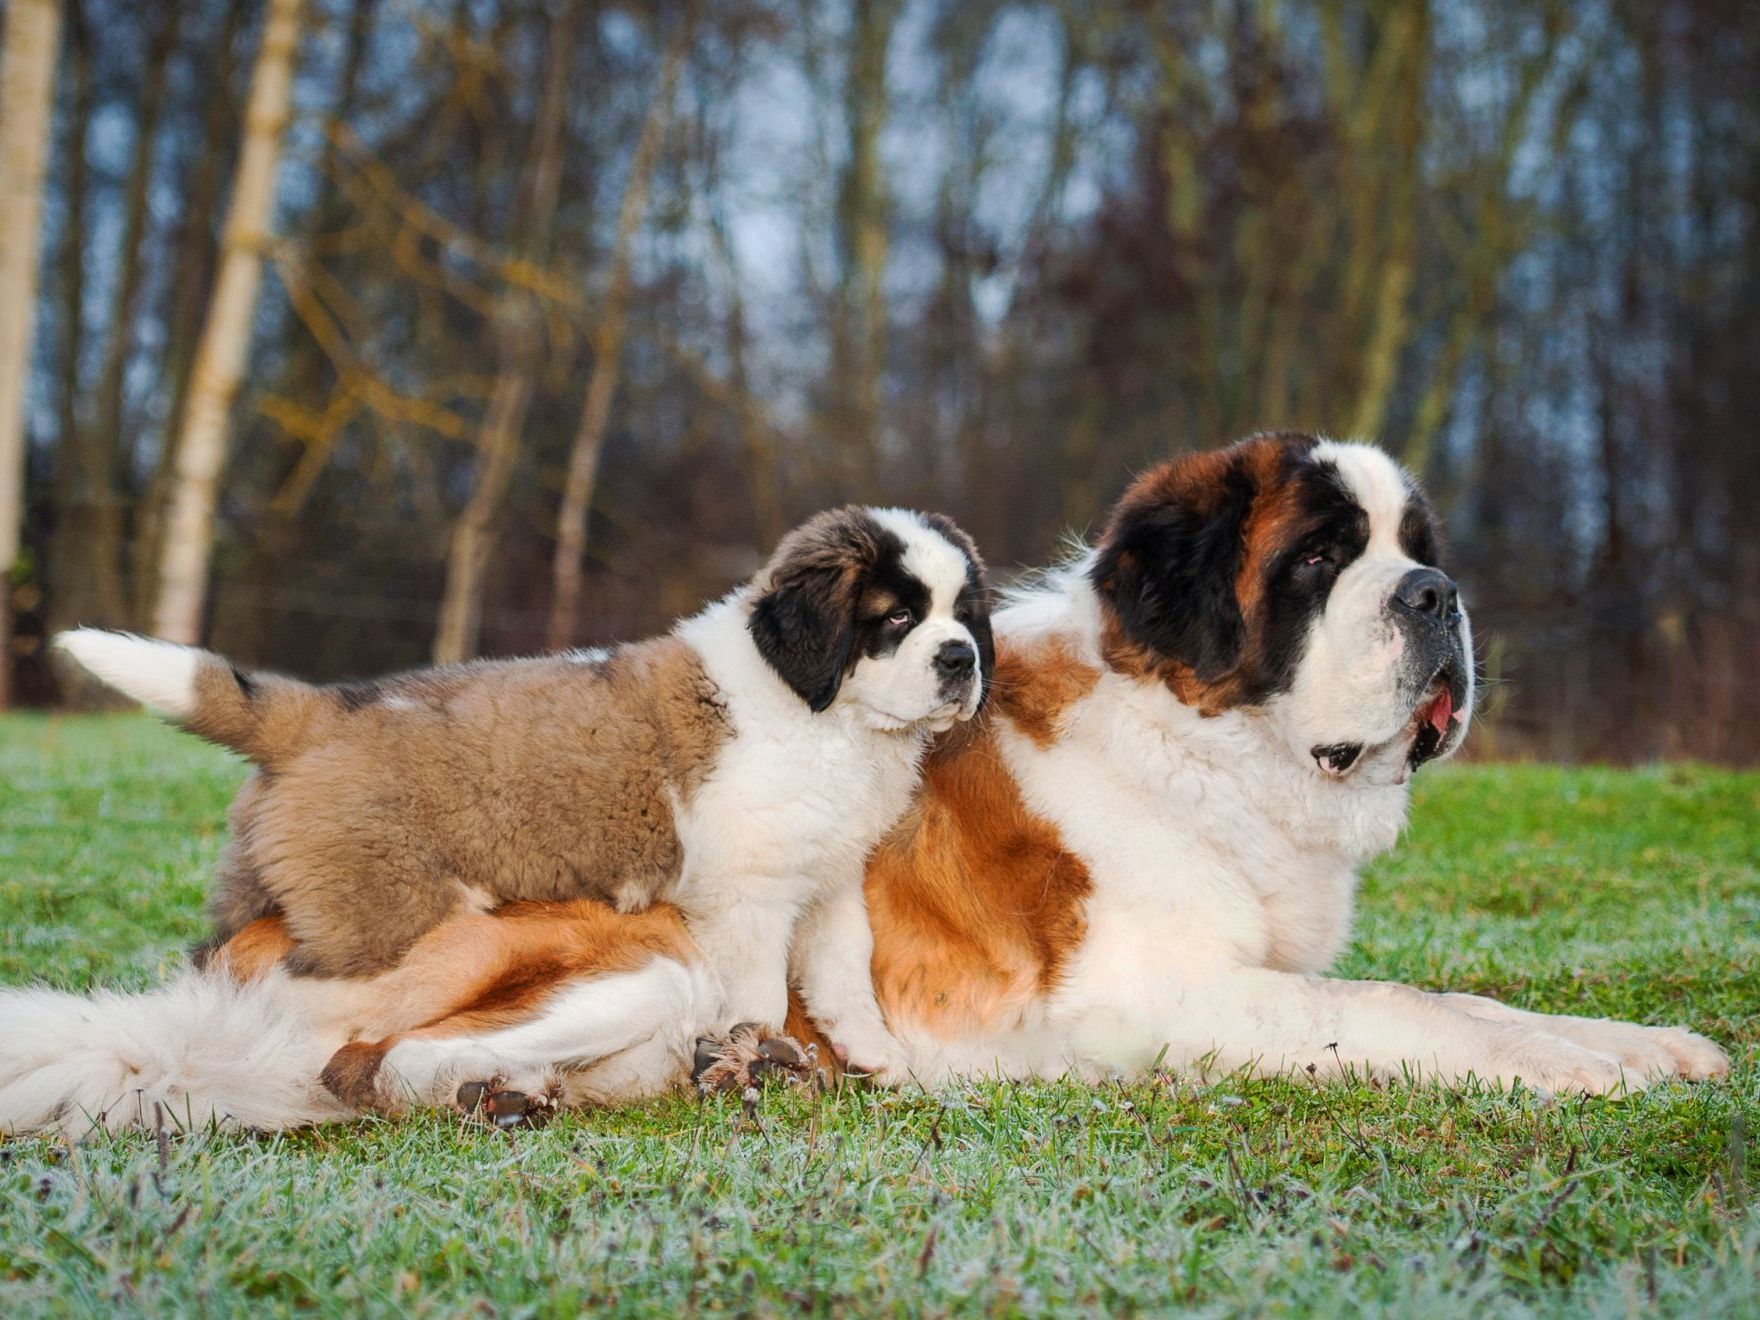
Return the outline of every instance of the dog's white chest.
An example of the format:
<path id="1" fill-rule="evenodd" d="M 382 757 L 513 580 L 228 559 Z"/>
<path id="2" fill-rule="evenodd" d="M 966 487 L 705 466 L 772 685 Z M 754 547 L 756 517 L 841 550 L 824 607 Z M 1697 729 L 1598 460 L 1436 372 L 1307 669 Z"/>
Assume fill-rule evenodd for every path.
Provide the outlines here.
<path id="1" fill-rule="evenodd" d="M 1191 744 L 1193 739 L 1215 739 L 1229 732 L 1217 722 L 1203 724 L 1169 698 L 1120 683 L 1074 710 L 1059 741 L 1045 748 L 1014 732 L 1000 739 L 1029 806 L 1056 825 L 1067 847 L 1088 865 L 1092 887 L 1086 911 L 1088 936 L 1079 958 L 1088 966 L 1152 966 L 1171 957 L 1303 971 L 1321 970 L 1349 939 L 1354 881 L 1353 864 L 1325 842 L 1324 822 L 1311 819 L 1315 809 L 1243 735 L 1237 748 Z"/>

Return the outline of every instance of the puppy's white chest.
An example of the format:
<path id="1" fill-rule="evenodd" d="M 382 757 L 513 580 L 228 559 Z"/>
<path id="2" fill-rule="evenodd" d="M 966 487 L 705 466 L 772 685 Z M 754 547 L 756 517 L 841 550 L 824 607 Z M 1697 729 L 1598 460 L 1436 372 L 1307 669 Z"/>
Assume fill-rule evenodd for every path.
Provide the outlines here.
<path id="1" fill-rule="evenodd" d="M 856 875 L 868 851 L 905 810 L 915 778 L 916 756 L 897 738 L 878 739 L 882 746 L 864 747 L 862 742 L 816 730 L 813 737 L 742 738 L 680 813 L 688 880 L 712 872 L 743 872 L 798 878 L 810 892 Z"/>

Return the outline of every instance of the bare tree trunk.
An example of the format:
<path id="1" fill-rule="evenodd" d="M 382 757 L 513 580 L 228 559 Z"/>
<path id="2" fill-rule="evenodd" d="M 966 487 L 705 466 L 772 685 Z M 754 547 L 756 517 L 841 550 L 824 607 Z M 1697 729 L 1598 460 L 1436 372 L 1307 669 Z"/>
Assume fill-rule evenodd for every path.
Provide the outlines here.
<path id="1" fill-rule="evenodd" d="M 845 90 L 848 159 L 843 172 L 837 206 L 842 265 L 838 332 L 834 339 L 843 438 L 859 466 L 854 476 L 871 493 L 880 471 L 881 388 L 885 365 L 888 316 L 883 282 L 889 243 L 886 185 L 879 144 L 889 108 L 886 74 L 888 46 L 900 11 L 898 0 L 856 0 Z"/>
<path id="2" fill-rule="evenodd" d="M 186 196 L 169 284 L 172 292 L 166 316 L 166 352 L 160 379 L 171 400 L 163 424 L 163 439 L 146 488 L 136 503 L 130 566 L 134 577 L 130 613 L 137 627 L 149 628 L 157 592 L 166 500 L 176 468 L 176 456 L 189 401 L 194 353 L 200 334 L 210 278 L 218 256 L 213 219 L 222 197 L 222 161 L 231 154 L 230 141 L 236 117 L 233 90 L 237 33 L 244 16 L 245 0 L 229 0 L 208 68 L 209 89 L 203 99 L 201 147 L 187 181 L 179 182 L 178 191 Z"/>
<path id="3" fill-rule="evenodd" d="M 170 5 L 160 17 L 147 54 L 146 80 L 136 124 L 136 137 L 124 201 L 124 222 L 117 250 L 117 275 L 113 284 L 104 355 L 97 378 L 94 409 L 80 446 L 85 480 L 85 517 L 70 529 L 79 543 L 66 542 L 94 586 L 100 613 L 83 621 L 119 628 L 129 622 L 130 608 L 123 580 L 125 488 L 119 477 L 124 445 L 124 375 L 134 343 L 135 305 L 142 280 L 154 155 L 173 57 L 178 43 L 182 6 Z M 84 236 L 76 230 L 70 241 Z"/>
<path id="4" fill-rule="evenodd" d="M 90 37 L 79 0 L 64 13 L 65 68 L 60 75 L 68 86 L 61 152 L 65 218 L 57 270 L 62 300 L 57 441 L 52 468 L 53 535 L 49 544 L 48 587 L 51 593 L 51 617 L 58 623 L 98 622 L 102 614 L 101 590 L 97 602 L 86 569 L 85 536 L 90 504 L 88 434 L 81 415 L 86 395 L 83 371 L 85 332 L 85 239 L 88 227 L 88 200 L 91 166 L 88 157 L 88 136 L 93 106 Z"/>
<path id="5" fill-rule="evenodd" d="M 192 373 L 191 390 L 181 435 L 159 567 L 159 589 L 152 630 L 162 638 L 192 644 L 199 640 L 207 591 L 219 481 L 226 457 L 230 409 L 245 367 L 261 273 L 262 249 L 268 234 L 281 141 L 288 113 L 293 68 L 300 35 L 301 0 L 271 0 L 247 102 L 245 134 L 227 217 L 219 275 Z"/>
<path id="6" fill-rule="evenodd" d="M 455 663 L 472 658 L 478 650 L 482 600 L 498 515 L 518 454 L 520 435 L 542 354 L 543 336 L 534 294 L 524 288 L 509 288 L 502 296 L 497 313 L 500 368 L 479 441 L 480 462 L 470 497 L 453 530 L 449 550 L 446 580 L 433 652 L 436 664 Z M 574 48 L 573 7 L 566 4 L 552 24 L 544 90 L 535 131 L 523 242 L 517 246 L 528 259 L 540 262 L 546 254 L 560 180 L 563 107 L 566 101 L 567 74 Z"/>
<path id="7" fill-rule="evenodd" d="M 645 209 L 652 176 L 667 123 L 687 43 L 688 26 L 681 21 L 666 52 L 658 84 L 646 112 L 622 196 L 606 287 L 606 297 L 591 338 L 592 368 L 568 468 L 563 496 L 559 509 L 553 567 L 553 591 L 546 632 L 546 646 L 553 650 L 570 645 L 578 611 L 591 501 L 610 408 L 618 382 L 630 280 L 630 247 Z"/>
<path id="8" fill-rule="evenodd" d="M 1359 340 L 1365 343 L 1356 405 L 1349 434 L 1354 438 L 1379 441 L 1396 382 L 1399 360 L 1409 340 L 1409 305 L 1417 257 L 1417 208 L 1425 86 L 1429 70 L 1430 34 L 1427 14 L 1401 10 L 1404 24 L 1399 30 L 1398 68 L 1386 76 L 1397 85 L 1389 92 L 1389 136 L 1394 148 L 1385 165 L 1388 208 L 1382 226 L 1379 276 L 1372 294 L 1366 294 L 1362 317 L 1369 327 Z"/>
<path id="9" fill-rule="evenodd" d="M 335 445 L 318 445 L 307 437 L 306 448 L 287 473 L 281 487 L 261 511 L 246 573 L 256 587 L 242 623 L 228 629 L 228 653 L 244 663 L 266 663 L 272 626 L 277 615 L 275 599 L 300 570 L 296 560 L 299 511 L 325 464 L 318 454 L 328 457 Z M 340 152 L 338 131 L 356 112 L 362 71 L 375 23 L 378 0 L 353 0 L 346 32 L 342 65 L 334 96 L 325 116 L 327 129 L 319 163 L 318 192 L 306 219 L 302 256 L 294 260 L 300 269 L 322 260 L 317 246 L 347 219 L 343 200 L 337 185 Z M 333 365 L 313 335 L 300 337 L 286 367 L 282 386 L 274 388 L 301 406 L 323 410 L 328 417 L 337 397 L 333 393 L 329 404 L 322 403 Z M 333 433 L 342 431 L 347 422 L 339 420 Z"/>
<path id="10" fill-rule="evenodd" d="M 24 396 L 33 341 L 41 193 L 49 131 L 60 13 L 58 0 L 11 0 L 0 59 L 0 710 L 10 705 L 12 666 L 12 570 L 18 555 L 22 521 L 25 451 Z"/>
<path id="11" fill-rule="evenodd" d="M 748 358 L 749 337 L 741 278 L 724 217 L 717 215 L 709 225 L 714 249 L 726 275 L 728 306 L 724 333 L 729 375 L 727 382 L 734 405 L 734 413 L 744 448 L 756 544 L 771 547 L 784 535 L 782 473 L 775 430 L 759 412 L 752 398 Z"/>

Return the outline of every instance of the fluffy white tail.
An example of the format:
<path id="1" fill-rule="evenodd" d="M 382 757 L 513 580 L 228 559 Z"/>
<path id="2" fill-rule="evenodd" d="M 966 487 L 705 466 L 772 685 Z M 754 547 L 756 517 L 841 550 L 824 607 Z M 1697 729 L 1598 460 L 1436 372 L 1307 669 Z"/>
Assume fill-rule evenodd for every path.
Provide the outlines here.
<path id="1" fill-rule="evenodd" d="M 221 657 L 200 649 L 125 633 L 83 628 L 61 633 L 53 644 L 96 678 L 197 735 L 233 749 L 266 768 L 283 762 L 324 737 L 330 721 L 348 710 L 331 691 L 269 673 L 247 673 Z"/>
<path id="2" fill-rule="evenodd" d="M 352 1112 L 321 1087 L 318 1074 L 337 1044 L 277 994 L 279 975 L 240 986 L 225 976 L 188 972 L 163 987 L 139 993 L 98 992 L 83 996 L 41 988 L 0 991 L 0 1135 L 56 1131 L 75 1138 L 95 1129 L 232 1127 L 282 1129 L 346 1117 Z"/>
<path id="3" fill-rule="evenodd" d="M 196 648 L 130 634 L 83 627 L 60 634 L 53 643 L 94 676 L 157 713 L 173 719 L 184 719 L 194 712 L 197 702 L 196 679 L 206 654 Z"/>

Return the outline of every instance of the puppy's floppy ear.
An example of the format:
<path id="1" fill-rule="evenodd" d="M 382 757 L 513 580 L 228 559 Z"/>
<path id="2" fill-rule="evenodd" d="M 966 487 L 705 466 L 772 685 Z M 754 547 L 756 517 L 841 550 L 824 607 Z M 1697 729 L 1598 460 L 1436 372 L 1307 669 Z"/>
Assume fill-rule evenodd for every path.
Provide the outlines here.
<path id="1" fill-rule="evenodd" d="M 967 576 L 960 595 L 960 604 L 969 606 L 970 614 L 966 624 L 974 639 L 979 655 L 981 689 L 979 710 L 988 699 L 995 666 L 995 651 L 991 620 L 993 600 L 986 564 L 972 538 L 953 520 L 939 513 L 924 513 L 922 517 L 924 522 L 961 550 L 967 560 Z"/>
<path id="2" fill-rule="evenodd" d="M 855 639 L 852 595 L 842 581 L 842 573 L 826 568 L 810 568 L 782 576 L 755 602 L 748 628 L 761 655 L 816 714 L 828 708 L 838 693 Z"/>
<path id="3" fill-rule="evenodd" d="M 1241 662 L 1246 629 L 1235 585 L 1245 551 L 1244 532 L 1255 494 L 1252 481 L 1237 453 L 1225 452 L 1193 454 L 1154 471 L 1138 481 L 1120 501 L 1105 532 L 1090 577 L 1095 589 L 1111 606 L 1127 639 L 1160 655 L 1188 666 L 1201 682 L 1216 682 Z"/>
<path id="4" fill-rule="evenodd" d="M 819 515 L 785 538 L 760 576 L 748 628 L 760 655 L 815 713 L 825 711 L 835 699 L 849 666 L 856 639 L 856 613 L 861 577 L 874 556 L 874 530 L 860 511 L 842 509 Z"/>

